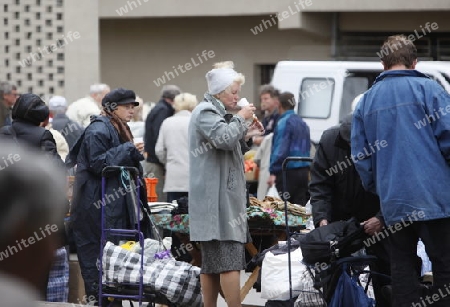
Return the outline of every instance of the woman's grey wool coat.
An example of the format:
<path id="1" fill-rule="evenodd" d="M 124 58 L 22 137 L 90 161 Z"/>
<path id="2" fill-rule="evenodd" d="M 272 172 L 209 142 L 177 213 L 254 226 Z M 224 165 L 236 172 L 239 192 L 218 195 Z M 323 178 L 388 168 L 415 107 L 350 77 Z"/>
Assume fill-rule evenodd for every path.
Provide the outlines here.
<path id="1" fill-rule="evenodd" d="M 243 118 L 237 115 L 230 116 L 217 101 L 206 93 L 206 101 L 201 102 L 193 111 L 189 127 L 190 173 L 189 202 L 190 236 L 191 241 L 209 241 L 213 240 L 247 242 L 248 232 L 246 209 L 246 187 L 243 158 L 240 141 L 246 135 L 248 128 Z"/>

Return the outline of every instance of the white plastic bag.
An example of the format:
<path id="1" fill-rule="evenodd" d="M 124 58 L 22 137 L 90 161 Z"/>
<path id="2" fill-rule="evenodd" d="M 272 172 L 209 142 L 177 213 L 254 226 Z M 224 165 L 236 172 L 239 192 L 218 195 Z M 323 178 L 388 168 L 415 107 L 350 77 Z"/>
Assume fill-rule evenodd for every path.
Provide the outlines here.
<path id="1" fill-rule="evenodd" d="M 269 189 L 266 195 L 267 196 L 271 197 L 280 198 L 280 196 L 279 195 L 276 187 L 274 183 Z"/>
<path id="2" fill-rule="evenodd" d="M 265 255 L 262 266 L 261 281 L 261 298 L 271 300 L 289 300 L 290 293 L 289 292 L 288 254 L 276 255 L 268 251 Z M 292 286 L 292 293 L 293 297 L 297 297 L 301 288 L 301 280 L 302 272 L 306 271 L 306 266 L 301 263 L 302 257 L 301 249 L 299 248 L 291 252 L 291 264 Z"/>

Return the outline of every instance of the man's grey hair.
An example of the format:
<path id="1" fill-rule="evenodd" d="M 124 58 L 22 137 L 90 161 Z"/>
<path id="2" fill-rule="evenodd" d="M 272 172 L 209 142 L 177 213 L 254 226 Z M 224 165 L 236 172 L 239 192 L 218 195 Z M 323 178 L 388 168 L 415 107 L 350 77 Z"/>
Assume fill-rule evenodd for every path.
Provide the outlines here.
<path id="1" fill-rule="evenodd" d="M 20 148 L 17 144 L 1 138 L 0 155 L 2 157 L 0 175 L 0 197 L 2 204 L 0 208 L 0 248 L 6 243 L 14 239 L 13 234 L 21 229 L 26 234 L 40 231 L 40 227 L 44 228 L 47 224 L 61 227 L 63 223 L 65 198 L 66 192 L 64 171 L 58 168 L 52 160 L 31 148 Z"/>
<path id="2" fill-rule="evenodd" d="M 94 84 L 90 86 L 90 94 L 96 94 L 101 93 L 106 90 L 108 90 L 111 88 L 106 84 Z"/>
<path id="3" fill-rule="evenodd" d="M 162 98 L 166 98 L 171 100 L 172 102 L 176 96 L 182 93 L 181 89 L 178 86 L 174 85 L 164 85 L 161 93 Z"/>
<path id="4" fill-rule="evenodd" d="M 5 94 L 10 94 L 13 90 L 17 90 L 16 86 L 15 85 L 8 82 L 1 82 L 0 85 L 0 93 L 2 97 L 4 93 Z"/>

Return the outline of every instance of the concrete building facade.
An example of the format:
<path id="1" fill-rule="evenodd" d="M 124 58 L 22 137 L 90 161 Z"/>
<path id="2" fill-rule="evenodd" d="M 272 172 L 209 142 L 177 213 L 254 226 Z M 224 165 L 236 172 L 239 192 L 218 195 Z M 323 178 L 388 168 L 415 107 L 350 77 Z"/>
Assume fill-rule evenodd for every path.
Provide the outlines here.
<path id="1" fill-rule="evenodd" d="M 63 22 L 63 32 L 58 34 L 78 33 L 77 37 L 53 54 L 58 62 L 58 53 L 64 53 L 59 58 L 64 69 L 59 71 L 64 74 L 63 82 L 57 78 L 52 84 L 54 93 L 63 94 L 71 101 L 87 94 L 90 84 L 98 82 L 109 83 L 112 88 L 122 86 L 132 88 L 146 101 L 157 101 L 163 84 L 178 84 L 184 91 L 195 93 L 200 100 L 206 89 L 205 73 L 218 61 L 233 60 L 237 70 L 243 73 L 247 79 L 241 94 L 254 102 L 259 85 L 270 81 L 274 66 L 279 60 L 345 60 L 364 59 L 377 60 L 376 52 L 387 35 L 398 33 L 416 36 L 420 59 L 450 60 L 450 21 L 447 17 L 450 10 L 450 0 L 423 1 L 415 0 L 381 0 L 374 2 L 355 0 L 248 0 L 244 1 L 192 0 L 151 0 L 40 0 L 43 7 L 55 5 L 53 17 L 57 20 L 56 3 L 62 6 Z M 7 70 L 12 81 L 27 77 L 22 70 L 17 73 L 10 68 L 0 70 L 0 79 L 5 79 Z M 32 82 L 38 82 L 32 89 L 40 93 L 51 94 L 46 81 L 41 88 L 39 81 L 32 76 Z M 2 0 L 12 6 L 17 2 L 34 6 L 37 0 Z M 0 54 L 0 63 L 12 55 Z M 28 84 L 19 87 L 22 92 L 27 90 Z M 31 41 L 31 50 L 38 47 Z M 11 9 L 0 17 L 13 13 Z M 38 66 L 39 61 L 34 61 L 31 66 Z M 31 18 L 31 23 L 39 23 Z"/>

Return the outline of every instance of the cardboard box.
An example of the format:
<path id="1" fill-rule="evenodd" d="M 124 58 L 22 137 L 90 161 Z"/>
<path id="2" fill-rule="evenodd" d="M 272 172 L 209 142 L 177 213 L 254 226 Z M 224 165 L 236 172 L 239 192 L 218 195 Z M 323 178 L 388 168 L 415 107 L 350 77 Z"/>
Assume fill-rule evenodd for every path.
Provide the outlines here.
<path id="1" fill-rule="evenodd" d="M 258 180 L 259 174 L 259 170 L 256 166 L 252 171 L 246 172 L 245 173 L 244 172 L 246 181 L 254 181 Z"/>

